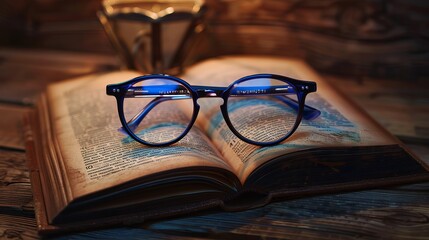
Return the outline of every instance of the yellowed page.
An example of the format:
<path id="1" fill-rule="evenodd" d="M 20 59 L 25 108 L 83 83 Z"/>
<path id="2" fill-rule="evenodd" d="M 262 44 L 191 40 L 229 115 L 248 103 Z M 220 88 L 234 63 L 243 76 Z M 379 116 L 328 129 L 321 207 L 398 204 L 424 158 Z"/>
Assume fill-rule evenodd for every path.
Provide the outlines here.
<path id="1" fill-rule="evenodd" d="M 227 86 L 235 80 L 250 74 L 263 73 L 271 73 L 283 75 L 298 79 L 317 82 L 317 93 L 310 93 L 305 100 L 308 105 L 318 108 L 323 113 L 317 119 L 310 121 L 303 120 L 295 133 L 281 144 L 269 147 L 260 147 L 246 143 L 238 139 L 229 129 L 222 117 L 219 106 L 224 100 L 201 99 L 201 114 L 206 116 L 200 118 L 198 122 L 216 145 L 228 163 L 233 167 L 242 184 L 253 170 L 270 159 L 298 150 L 313 148 L 333 146 L 362 146 L 395 144 L 395 140 L 384 130 L 376 124 L 364 113 L 360 111 L 351 103 L 342 97 L 321 79 L 305 64 L 298 60 L 267 57 L 223 57 L 201 63 L 191 68 L 182 77 L 193 84 L 204 85 Z"/>
<path id="2" fill-rule="evenodd" d="M 132 140 L 127 136 L 116 130 L 121 126 L 118 115 L 116 100 L 113 96 L 106 96 L 106 84 L 126 81 L 137 76 L 137 72 L 115 72 L 112 73 L 88 76 L 52 85 L 48 88 L 48 100 L 51 111 L 51 120 L 53 124 L 53 134 L 56 138 L 62 155 L 62 164 L 66 170 L 71 191 L 74 198 L 126 182 L 133 179 L 154 173 L 178 168 L 194 166 L 209 166 L 229 169 L 228 165 L 222 160 L 219 153 L 211 144 L 209 140 L 197 127 L 193 128 L 187 136 L 178 143 L 166 148 L 148 147 Z"/>

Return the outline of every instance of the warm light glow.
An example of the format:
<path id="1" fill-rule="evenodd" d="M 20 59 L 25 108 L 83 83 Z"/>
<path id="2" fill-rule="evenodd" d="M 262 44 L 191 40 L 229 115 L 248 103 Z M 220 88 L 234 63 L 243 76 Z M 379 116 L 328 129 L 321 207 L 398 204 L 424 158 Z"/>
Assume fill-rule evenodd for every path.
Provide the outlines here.
<path id="1" fill-rule="evenodd" d="M 127 14 L 131 13 L 144 15 L 153 19 L 157 19 L 176 12 L 183 12 L 196 13 L 200 11 L 203 4 L 204 4 L 204 0 L 104 0 L 103 5 L 105 10 L 108 15 Z"/>

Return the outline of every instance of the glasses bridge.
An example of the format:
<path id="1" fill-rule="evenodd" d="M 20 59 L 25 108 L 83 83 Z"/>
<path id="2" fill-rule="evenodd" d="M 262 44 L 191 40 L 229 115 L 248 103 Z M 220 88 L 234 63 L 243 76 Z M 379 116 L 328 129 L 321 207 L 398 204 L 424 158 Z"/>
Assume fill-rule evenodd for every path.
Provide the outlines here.
<path id="1" fill-rule="evenodd" d="M 197 86 L 196 89 L 197 93 L 199 98 L 218 97 L 221 97 L 222 95 L 222 94 L 226 88 L 220 87 L 205 87 Z"/>

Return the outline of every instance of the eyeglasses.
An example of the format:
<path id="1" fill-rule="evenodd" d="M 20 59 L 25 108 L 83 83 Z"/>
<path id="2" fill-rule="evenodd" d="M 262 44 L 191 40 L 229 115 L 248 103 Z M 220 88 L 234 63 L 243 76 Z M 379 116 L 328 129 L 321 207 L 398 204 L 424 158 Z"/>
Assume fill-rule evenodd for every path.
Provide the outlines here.
<path id="1" fill-rule="evenodd" d="M 200 98 L 207 98 L 216 97 L 224 99 L 220 108 L 223 118 L 231 131 L 240 139 L 245 142 L 256 145 L 265 146 L 277 144 L 288 138 L 296 130 L 302 119 L 311 120 L 319 116 L 321 112 L 315 108 L 305 105 L 305 98 L 308 93 L 315 92 L 317 87 L 315 82 L 298 80 L 279 75 L 269 74 L 259 74 L 247 76 L 237 80 L 227 87 L 203 86 L 193 86 L 179 78 L 166 75 L 157 74 L 137 77 L 126 82 L 107 85 L 106 90 L 107 95 L 116 96 L 119 117 L 123 127 L 118 130 L 127 134 L 140 143 L 151 146 L 165 146 L 177 142 L 187 134 L 196 121 L 200 106 L 196 101 Z M 221 121 L 220 114 L 210 119 L 210 121 Z"/>

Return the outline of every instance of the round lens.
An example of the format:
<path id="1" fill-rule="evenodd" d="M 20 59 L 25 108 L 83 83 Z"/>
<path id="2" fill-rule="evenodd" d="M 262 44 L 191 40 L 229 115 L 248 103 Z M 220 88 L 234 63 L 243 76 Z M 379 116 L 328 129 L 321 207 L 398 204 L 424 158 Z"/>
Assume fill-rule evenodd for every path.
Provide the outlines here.
<path id="1" fill-rule="evenodd" d="M 173 141 L 180 137 L 185 131 L 191 122 L 194 107 L 191 93 L 186 86 L 177 81 L 161 78 L 145 80 L 136 83 L 129 88 L 124 99 L 124 113 L 125 119 L 130 130 L 139 138 L 145 142 L 151 144 L 161 144 Z"/>
<path id="2" fill-rule="evenodd" d="M 294 87 L 285 81 L 269 78 L 257 78 L 243 81 L 232 86 L 227 102 L 227 110 L 228 116 L 232 125 L 237 132 L 245 138 L 252 141 L 262 143 L 267 143 L 277 141 L 283 138 L 290 133 L 293 129 L 297 120 L 299 107 L 297 95 Z"/>

